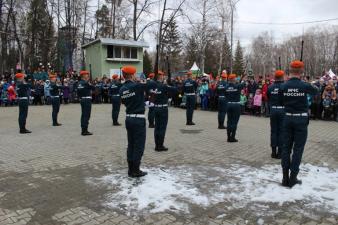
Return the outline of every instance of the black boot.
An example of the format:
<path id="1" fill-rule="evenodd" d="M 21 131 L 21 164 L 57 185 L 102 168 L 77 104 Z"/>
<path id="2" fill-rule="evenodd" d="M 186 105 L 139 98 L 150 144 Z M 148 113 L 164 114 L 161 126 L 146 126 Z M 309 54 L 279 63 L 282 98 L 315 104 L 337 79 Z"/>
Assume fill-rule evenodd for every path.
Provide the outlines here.
<path id="1" fill-rule="evenodd" d="M 195 125 L 195 123 L 191 121 L 192 122 L 187 122 L 186 125 L 190 126 Z"/>
<path id="2" fill-rule="evenodd" d="M 133 162 L 132 161 L 128 161 L 128 176 L 132 176 L 131 175 L 133 172 Z"/>
<path id="3" fill-rule="evenodd" d="M 234 137 L 236 136 L 236 132 L 234 129 L 231 133 L 231 142 L 238 142 L 238 140 Z"/>
<path id="4" fill-rule="evenodd" d="M 272 158 L 277 159 L 277 148 L 276 147 L 272 147 L 271 159 Z"/>
<path id="5" fill-rule="evenodd" d="M 151 128 L 155 128 L 155 125 L 153 124 L 149 124 L 149 126 L 147 127 Z"/>
<path id="6" fill-rule="evenodd" d="M 164 138 L 162 141 L 162 138 L 155 138 L 157 139 L 155 151 L 168 151 L 168 148 L 164 146 Z"/>
<path id="7" fill-rule="evenodd" d="M 218 128 L 219 129 L 226 129 L 226 128 L 223 124 L 219 123 Z"/>
<path id="8" fill-rule="evenodd" d="M 52 126 L 61 126 L 63 125 L 57 122 L 52 124 L 54 125 Z"/>
<path id="9" fill-rule="evenodd" d="M 146 173 L 148 172 L 144 172 L 140 170 L 140 162 L 132 162 L 132 168 L 133 168 L 130 174 L 128 174 L 128 176 L 133 178 L 142 177 L 148 174 Z"/>
<path id="10" fill-rule="evenodd" d="M 289 170 L 287 169 L 283 169 L 283 173 L 282 186 L 287 187 L 289 187 Z"/>
<path id="11" fill-rule="evenodd" d="M 292 172 L 291 171 L 289 183 L 289 187 L 291 188 L 295 185 L 297 184 L 301 185 L 302 183 L 302 181 L 297 179 L 297 174 Z"/>
<path id="12" fill-rule="evenodd" d="M 281 148 L 278 147 L 277 150 L 277 159 L 281 159 Z"/>
<path id="13" fill-rule="evenodd" d="M 231 142 L 231 132 L 228 128 L 227 133 L 227 142 Z"/>
<path id="14" fill-rule="evenodd" d="M 25 128 L 21 129 L 20 130 L 20 134 L 24 134 L 33 133 Z"/>
<path id="15" fill-rule="evenodd" d="M 92 133 L 88 131 L 88 130 L 84 128 L 83 130 L 82 128 L 82 132 L 81 135 L 84 136 L 92 135 Z"/>
<path id="16" fill-rule="evenodd" d="M 115 121 L 114 123 L 113 121 L 113 126 L 121 126 L 121 124 L 119 122 Z"/>

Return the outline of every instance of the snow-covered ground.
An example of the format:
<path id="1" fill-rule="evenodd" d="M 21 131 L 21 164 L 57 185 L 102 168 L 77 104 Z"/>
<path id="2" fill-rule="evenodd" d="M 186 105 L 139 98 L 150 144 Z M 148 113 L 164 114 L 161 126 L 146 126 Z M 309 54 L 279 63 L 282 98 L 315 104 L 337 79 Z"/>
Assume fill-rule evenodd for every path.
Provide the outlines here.
<path id="1" fill-rule="evenodd" d="M 126 177 L 126 171 L 122 170 L 95 180 L 95 183 L 99 185 L 107 185 L 111 191 L 108 196 L 105 203 L 108 207 L 122 209 L 128 212 L 136 212 L 145 211 L 153 213 L 169 210 L 184 213 L 190 213 L 190 205 L 197 205 L 204 208 L 210 207 L 218 203 L 224 203 L 224 207 L 230 208 L 249 208 L 263 214 L 268 213 L 271 209 L 271 205 L 275 210 L 285 205 L 295 203 L 295 207 L 302 211 L 313 210 L 332 213 L 338 215 L 338 171 L 323 167 L 314 166 L 309 164 L 301 165 L 301 171 L 299 175 L 303 182 L 303 185 L 296 185 L 293 189 L 285 188 L 280 185 L 281 177 L 281 169 L 279 165 L 269 165 L 259 168 L 237 164 L 233 164 L 226 168 L 207 166 L 196 166 L 198 167 L 185 166 L 165 168 L 144 168 L 148 172 L 148 176 L 138 179 L 131 179 Z"/>

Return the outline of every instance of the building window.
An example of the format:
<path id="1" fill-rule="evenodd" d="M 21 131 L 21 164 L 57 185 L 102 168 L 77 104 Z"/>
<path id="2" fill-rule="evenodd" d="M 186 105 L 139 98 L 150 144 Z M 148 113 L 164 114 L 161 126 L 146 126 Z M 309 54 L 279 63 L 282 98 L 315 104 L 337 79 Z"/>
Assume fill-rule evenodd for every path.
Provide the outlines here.
<path id="1" fill-rule="evenodd" d="M 121 47 L 119 46 L 114 46 L 114 57 L 112 58 L 121 58 Z"/>
<path id="2" fill-rule="evenodd" d="M 112 46 L 107 46 L 107 58 L 114 58 L 114 47 Z"/>
<path id="3" fill-rule="evenodd" d="M 137 58 L 138 53 L 137 55 L 138 52 L 138 49 L 136 48 L 131 48 L 131 58 L 133 59 L 137 59 L 138 57 Z"/>
<path id="4" fill-rule="evenodd" d="M 108 45 L 107 48 L 107 58 L 116 58 L 133 59 L 138 59 L 138 49 L 135 47 L 128 47 L 114 46 Z"/>

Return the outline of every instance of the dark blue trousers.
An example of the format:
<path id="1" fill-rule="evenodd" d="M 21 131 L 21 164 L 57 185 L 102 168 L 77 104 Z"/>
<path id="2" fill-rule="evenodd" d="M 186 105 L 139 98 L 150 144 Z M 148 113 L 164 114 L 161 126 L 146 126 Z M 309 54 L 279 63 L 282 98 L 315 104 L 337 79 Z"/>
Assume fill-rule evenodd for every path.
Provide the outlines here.
<path id="1" fill-rule="evenodd" d="M 127 132 L 128 143 L 127 154 L 127 160 L 129 161 L 136 162 L 140 162 L 142 158 L 144 151 L 145 147 L 146 135 L 146 122 L 144 118 L 137 118 L 127 117 L 125 123 L 126 128 Z"/>
<path id="2" fill-rule="evenodd" d="M 227 127 L 228 131 L 235 132 L 237 129 L 237 127 L 239 120 L 241 112 L 240 104 L 232 103 L 228 103 L 227 106 Z"/>
<path id="3" fill-rule="evenodd" d="M 120 110 L 121 100 L 120 96 L 112 96 L 111 100 L 112 104 L 112 119 L 114 123 L 117 123 L 118 122 L 118 118 Z"/>
<path id="4" fill-rule="evenodd" d="M 156 107 L 155 110 L 155 127 L 154 134 L 155 142 L 156 146 L 162 146 L 164 142 L 166 131 L 168 120 L 168 107 Z"/>
<path id="5" fill-rule="evenodd" d="M 88 129 L 89 121 L 91 113 L 91 109 L 92 105 L 91 99 L 82 99 L 80 100 L 81 108 L 81 128 L 84 129 Z"/>
<path id="6" fill-rule="evenodd" d="M 193 114 L 195 107 L 196 102 L 196 98 L 195 95 L 186 95 L 186 115 L 187 123 L 191 123 L 193 119 Z"/>
<path id="7" fill-rule="evenodd" d="M 271 132 L 270 141 L 271 147 L 278 147 L 281 151 L 282 147 L 282 146 L 285 141 L 284 132 L 283 133 L 284 120 L 284 116 L 285 114 L 284 109 L 277 109 L 271 108 L 270 111 L 270 124 Z"/>
<path id="8" fill-rule="evenodd" d="M 53 97 L 51 98 L 52 108 L 52 118 L 53 124 L 57 124 L 58 120 L 57 117 L 58 119 L 59 108 L 60 110 L 60 99 L 56 97 L 57 98 Z"/>
<path id="9" fill-rule="evenodd" d="M 28 107 L 29 103 L 27 99 L 20 99 L 18 100 L 19 110 L 19 116 L 18 121 L 20 129 L 21 130 L 26 128 L 26 120 L 28 113 Z"/>
<path id="10" fill-rule="evenodd" d="M 155 117 L 155 111 L 154 107 L 149 107 L 148 116 L 148 120 L 149 124 L 154 125 Z"/>
<path id="11" fill-rule="evenodd" d="M 225 118 L 227 110 L 227 100 L 223 97 L 219 98 L 218 99 L 218 122 L 220 125 L 224 125 Z"/>
<path id="12" fill-rule="evenodd" d="M 292 173 L 298 174 L 301 161 L 303 153 L 307 138 L 308 130 L 307 132 L 308 124 L 308 117 L 298 116 L 285 116 L 284 124 L 285 138 L 285 144 L 282 149 L 282 160 L 281 162 L 283 170 L 287 170 L 290 169 Z"/>

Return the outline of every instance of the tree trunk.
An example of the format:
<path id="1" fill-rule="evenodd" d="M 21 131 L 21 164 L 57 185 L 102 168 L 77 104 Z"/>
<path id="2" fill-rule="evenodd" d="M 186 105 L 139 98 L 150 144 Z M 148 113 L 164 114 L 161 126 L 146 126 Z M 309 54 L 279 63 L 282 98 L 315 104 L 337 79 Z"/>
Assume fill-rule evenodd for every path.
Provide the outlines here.
<path id="1" fill-rule="evenodd" d="M 1 42 L 2 46 L 1 47 L 1 53 L 2 57 L 1 70 L 2 74 L 7 69 L 6 65 L 7 67 L 6 53 L 7 55 L 8 36 L 8 32 L 9 24 L 11 16 L 13 9 L 13 0 L 11 0 L 10 3 L 9 7 L 8 12 L 7 18 L 5 24 L 5 28 L 2 33 L 1 36 Z"/>
<path id="2" fill-rule="evenodd" d="M 133 12 L 133 37 L 136 42 L 137 39 L 137 8 L 138 0 L 133 0 L 134 9 Z"/>
<path id="3" fill-rule="evenodd" d="M 84 23 L 83 28 L 82 40 L 81 42 L 83 46 L 85 42 L 85 40 L 86 27 L 87 15 L 88 1 L 85 1 L 84 16 Z M 84 50 L 85 49 L 81 48 L 82 58 L 82 68 L 86 67 L 85 66 L 85 61 Z"/>

